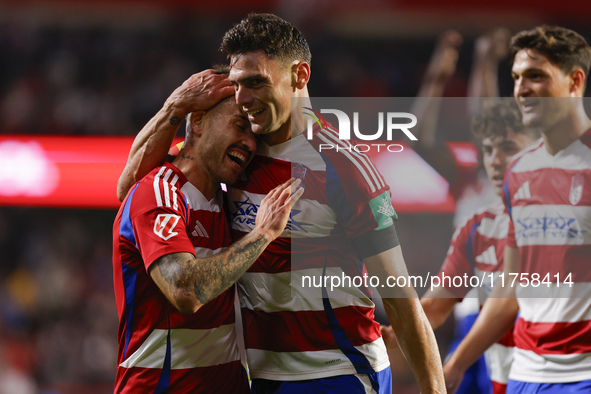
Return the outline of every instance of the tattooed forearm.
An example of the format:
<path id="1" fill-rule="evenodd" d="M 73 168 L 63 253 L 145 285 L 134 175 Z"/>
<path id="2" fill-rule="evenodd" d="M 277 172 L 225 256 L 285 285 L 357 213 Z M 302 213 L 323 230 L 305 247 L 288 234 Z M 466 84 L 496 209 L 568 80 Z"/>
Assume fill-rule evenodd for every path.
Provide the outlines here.
<path id="1" fill-rule="evenodd" d="M 179 125 L 181 121 L 181 118 L 177 116 L 172 116 L 169 121 L 170 125 L 175 126 Z"/>
<path id="2" fill-rule="evenodd" d="M 194 291 L 197 298 L 201 303 L 206 303 L 220 294 L 238 280 L 241 275 L 249 268 L 260 255 L 268 243 L 265 237 L 259 234 L 253 236 L 249 234 L 244 238 L 233 245 L 224 253 L 221 253 L 218 258 L 207 267 L 203 266 L 198 269 L 198 280 L 194 280 Z"/>
<path id="3" fill-rule="evenodd" d="M 196 259 L 192 254 L 186 253 L 169 254 L 160 258 L 154 263 L 159 269 L 150 271 L 155 282 L 171 303 L 181 311 L 187 313 L 194 312 L 202 305 L 207 303 L 227 289 L 249 268 L 260 255 L 270 241 L 263 234 L 251 233 L 213 257 Z"/>

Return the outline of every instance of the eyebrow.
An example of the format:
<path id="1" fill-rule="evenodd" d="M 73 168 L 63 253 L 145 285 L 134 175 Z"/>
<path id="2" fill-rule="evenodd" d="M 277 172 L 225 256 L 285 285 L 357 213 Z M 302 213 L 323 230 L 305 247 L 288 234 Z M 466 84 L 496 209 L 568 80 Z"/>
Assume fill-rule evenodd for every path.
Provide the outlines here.
<path id="1" fill-rule="evenodd" d="M 531 67 L 521 71 L 521 74 L 529 73 L 533 72 L 537 72 L 547 74 L 547 73 L 544 69 L 536 67 Z M 512 75 L 518 74 L 516 72 L 512 70 Z"/>
<path id="2" fill-rule="evenodd" d="M 245 83 L 251 80 L 256 79 L 260 79 L 266 81 L 270 80 L 269 79 L 265 74 L 258 72 L 257 73 L 239 78 L 228 78 L 228 80 L 232 83 Z"/>

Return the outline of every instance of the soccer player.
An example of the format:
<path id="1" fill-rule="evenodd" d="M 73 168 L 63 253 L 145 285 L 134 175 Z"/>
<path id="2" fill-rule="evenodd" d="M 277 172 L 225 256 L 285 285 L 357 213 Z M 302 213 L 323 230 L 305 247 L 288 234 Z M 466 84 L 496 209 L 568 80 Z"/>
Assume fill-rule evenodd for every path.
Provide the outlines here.
<path id="1" fill-rule="evenodd" d="M 499 273 L 503 271 L 503 259 L 504 245 L 510 218 L 505 214 L 502 202 L 499 197 L 498 202 L 478 210 L 456 229 L 446 258 L 439 274 L 442 285 L 424 295 L 420 301 L 427 316 L 434 328 L 440 327 L 452 311 L 455 304 L 467 294 L 471 287 L 455 287 L 449 278 L 478 276 L 484 285 L 478 289 L 478 298 L 482 305 Z M 515 155 L 533 143 L 540 135 L 534 130 L 525 128 L 521 121 L 521 115 L 514 101 L 486 102 L 481 115 L 476 118 L 473 127 L 474 133 L 481 138 L 483 164 L 487 175 L 496 193 L 500 197 L 502 192 L 504 174 Z M 501 340 L 490 348 L 486 354 L 494 393 L 504 393 L 508 379 L 508 374 L 512 359 L 512 334 L 510 330 Z"/>
<path id="2" fill-rule="evenodd" d="M 115 393 L 249 393 L 248 380 L 241 363 L 235 330 L 234 283 L 258 257 L 266 246 L 283 231 L 288 219 L 291 203 L 297 200 L 304 189 L 300 189 L 291 196 L 291 181 L 278 186 L 263 199 L 252 232 L 232 245 L 229 225 L 222 206 L 220 182 L 233 183 L 254 155 L 256 142 L 248 121 L 238 107 L 233 97 L 227 97 L 209 109 L 192 112 L 188 118 L 187 135 L 184 147 L 174 161 L 157 167 L 133 187 L 122 204 L 114 224 L 113 264 L 115 292 L 119 319 L 117 370 Z"/>
<path id="3" fill-rule="evenodd" d="M 483 138 L 487 137 L 485 143 L 489 153 L 483 151 L 488 171 L 481 171 L 477 164 L 457 160 L 446 144 L 437 143 L 437 133 L 446 130 L 445 122 L 441 122 L 440 115 L 445 89 L 455 72 L 462 38 L 458 32 L 450 30 L 440 36 L 425 73 L 411 111 L 419 121 L 412 133 L 419 139 L 410 146 L 450 183 L 450 194 L 456 201 L 456 210 L 454 220 L 457 239 L 466 241 L 465 233 L 471 231 L 466 227 L 459 231 L 459 225 L 466 226 L 466 219 L 474 216 L 476 212 L 488 212 L 489 219 L 493 213 L 480 208 L 502 204 L 499 198 L 500 191 L 493 188 L 490 177 L 495 170 L 490 164 L 492 157 L 495 169 L 503 160 L 511 157 L 510 150 L 516 147 L 523 148 L 521 137 L 525 135 L 519 117 L 513 113 L 519 110 L 513 102 L 513 110 L 503 103 L 487 105 L 485 115 L 480 117 L 479 127 L 474 130 L 481 143 Z M 468 86 L 469 107 L 474 115 L 481 115 L 483 97 L 498 97 L 497 72 L 500 60 L 508 55 L 510 37 L 506 29 L 497 28 L 475 40 L 474 58 Z M 459 304 L 451 293 L 428 295 L 421 300 L 423 307 L 429 302 L 437 304 L 425 311 L 434 328 L 442 324 L 449 314 L 449 308 L 453 305 L 455 321 L 454 337 L 448 350 L 450 354 L 469 331 L 479 312 L 478 289 L 474 288 L 467 295 L 464 291 L 456 297 L 464 298 Z M 465 394 L 489 393 L 493 387 L 484 356 L 467 369 L 457 393 Z M 465 247 L 455 247 L 446 260 L 458 261 L 478 256 L 482 251 L 472 256 L 474 250 L 468 253 Z M 398 349 L 389 328 L 383 328 L 382 334 L 390 350 Z M 460 265 L 455 271 L 471 273 L 470 264 Z M 475 232 L 474 247 L 480 244 L 480 233 Z M 519 132 L 507 134 L 507 125 Z M 495 375 L 495 382 L 503 381 L 506 385 L 507 380 Z M 493 366 L 493 374 L 498 376 L 497 368 Z M 493 144 L 488 137 L 497 137 Z M 434 298 L 452 297 L 445 299 L 430 300 Z M 437 292 L 446 291 L 438 288 Z"/>
<path id="4" fill-rule="evenodd" d="M 338 141 L 337 132 L 330 127 L 317 131 L 312 141 L 303 134 L 306 125 L 300 110 L 292 107 L 292 96 L 306 102 L 311 56 L 305 39 L 295 27 L 274 15 L 253 13 L 227 32 L 221 46 L 230 58 L 230 80 L 235 86 L 237 103 L 249 117 L 254 133 L 262 137 L 257 155 L 245 175 L 228 193 L 233 214 L 233 229 L 241 236 L 252 227 L 254 207 L 269 188 L 290 176 L 299 177 L 307 188 L 291 218 L 290 227 L 240 281 L 249 368 L 253 379 L 253 392 L 282 392 L 312 390 L 325 391 L 331 386 L 352 392 L 391 392 L 388 362 L 378 323 L 373 320 L 374 309 L 366 288 L 352 288 L 329 294 L 325 287 L 315 296 L 310 288 L 292 285 L 305 275 L 324 277 L 330 272 L 338 276 L 342 271 L 351 276 L 367 274 L 382 277 L 408 275 L 392 223 L 396 217 L 391 205 L 388 187 L 364 154 L 337 152 L 319 154 L 318 144 L 330 141 L 347 145 L 347 141 Z M 442 390 L 436 343 L 412 288 L 407 287 L 399 297 L 384 300 L 385 309 L 424 393 Z M 256 291 L 262 287 L 273 291 Z"/>
<path id="5" fill-rule="evenodd" d="M 476 288 L 481 306 L 487 297 L 494 282 L 503 268 L 503 251 L 508 228 L 509 220 L 500 197 L 503 190 L 503 175 L 516 154 L 534 143 L 539 136 L 537 130 L 523 127 L 517 105 L 513 99 L 496 99 L 486 101 L 480 115 L 473 122 L 473 133 L 481 139 L 483 165 L 489 180 L 499 198 L 497 202 L 476 211 L 455 230 L 446 259 L 439 274 L 442 284 L 433 290 L 429 290 L 420 300 L 433 329 L 442 325 L 458 303 L 473 287 L 453 286 L 453 278 L 474 277 L 481 278 L 482 286 Z M 486 353 L 493 393 L 505 393 L 512 356 L 512 331 L 509 331 L 495 344 Z M 382 328 L 384 336 L 390 338 L 389 328 Z"/>
<path id="6" fill-rule="evenodd" d="M 510 221 L 504 260 L 504 282 L 498 280 L 473 328 L 445 365 L 446 379 L 451 392 L 455 390 L 465 368 L 509 329 L 519 314 L 514 331 L 515 347 L 507 393 L 558 393 L 591 391 L 591 293 L 589 271 L 586 265 L 591 254 L 591 197 L 587 186 L 591 181 L 591 121 L 585 112 L 582 99 L 591 63 L 591 49 L 584 39 L 574 31 L 560 27 L 543 26 L 516 34 L 511 41 L 513 65 L 514 93 L 526 126 L 539 128 L 544 139 L 517 159 L 510 167 L 504 179 L 503 198 Z M 511 284 L 513 278 L 519 283 L 515 286 Z"/>
<path id="7" fill-rule="evenodd" d="M 290 285 L 306 275 L 321 276 L 344 273 L 351 277 L 368 273 L 382 278 L 406 276 L 407 271 L 393 226 L 396 216 L 390 200 L 388 187 L 365 155 L 336 153 L 321 156 L 317 149 L 318 142 L 328 138 L 338 143 L 334 129 L 317 130 L 314 140 L 308 141 L 303 133 L 307 123 L 302 117 L 291 118 L 292 98 L 308 98 L 307 84 L 310 77 L 310 52 L 306 41 L 299 31 L 286 21 L 269 14 L 252 14 L 226 33 L 222 45 L 231 62 L 229 79 L 236 89 L 236 101 L 251 123 L 253 132 L 261 137 L 257 154 L 244 177 L 228 191 L 234 233 L 241 235 L 251 230 L 263 195 L 292 176 L 299 178 L 305 186 L 304 194 L 294 209 L 286 230 L 240 281 L 248 364 L 252 379 L 251 391 L 263 393 L 306 392 L 391 393 L 391 376 L 387 354 L 377 322 L 373 320 L 374 306 L 366 287 L 339 289 L 336 296 L 324 286 L 318 289 Z M 444 383 L 436 341 L 412 287 L 398 289 L 398 298 L 387 298 L 383 304 L 423 393 L 445 392 Z M 300 262 L 305 262 L 306 267 L 292 266 L 292 256 Z M 124 173 L 120 183 L 123 189 L 128 182 Z M 143 162 L 162 158 L 142 158 Z"/>

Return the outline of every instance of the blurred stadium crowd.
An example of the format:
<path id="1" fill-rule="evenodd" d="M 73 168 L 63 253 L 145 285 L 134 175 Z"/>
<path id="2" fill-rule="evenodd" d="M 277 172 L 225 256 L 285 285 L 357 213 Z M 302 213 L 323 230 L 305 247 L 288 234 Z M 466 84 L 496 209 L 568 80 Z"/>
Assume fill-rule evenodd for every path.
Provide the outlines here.
<path id="1" fill-rule="evenodd" d="M 159 108 L 167 95 L 189 75 L 224 60 L 218 48 L 223 32 L 239 19 L 178 11 L 166 14 L 155 22 L 126 27 L 119 24 L 70 24 L 52 20 L 0 19 L 0 134 L 134 135 Z M 106 393 L 112 390 L 115 370 L 117 319 L 112 286 L 111 253 L 111 231 L 115 211 L 0 207 L 0 394 L 61 393 Z M 389 96 L 414 97 L 437 36 L 377 38 L 338 36 L 316 23 L 311 26 L 300 26 L 311 44 L 313 77 L 310 87 L 312 96 Z M 451 215 L 439 215 L 437 223 L 450 230 L 443 238 L 426 242 L 422 234 L 434 216 L 422 214 L 401 221 L 399 233 L 411 271 L 413 262 L 431 259 L 442 261 L 451 235 Z M 465 38 L 456 72 L 446 91 L 447 96 L 465 96 L 472 55 L 473 37 Z M 395 384 L 407 385 L 399 392 L 417 392 L 407 370 L 393 368 Z M 510 95 L 511 85 L 508 64 L 500 75 L 501 95 Z M 467 136 L 450 135 L 443 138 L 460 139 Z M 428 243 L 430 248 L 419 247 Z"/>

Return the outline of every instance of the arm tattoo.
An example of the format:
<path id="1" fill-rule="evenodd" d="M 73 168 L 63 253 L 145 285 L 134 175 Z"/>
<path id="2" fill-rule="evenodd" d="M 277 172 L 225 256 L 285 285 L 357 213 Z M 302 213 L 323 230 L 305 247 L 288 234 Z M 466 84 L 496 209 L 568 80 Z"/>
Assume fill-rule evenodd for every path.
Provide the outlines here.
<path id="1" fill-rule="evenodd" d="M 249 234 L 213 257 L 195 259 L 190 253 L 177 253 L 166 255 L 160 258 L 156 262 L 160 275 L 165 283 L 157 283 L 169 300 L 178 306 L 182 300 L 178 297 L 187 298 L 195 298 L 202 304 L 209 302 L 231 286 L 254 262 L 260 255 L 268 243 L 267 239 L 261 234 Z"/>
<path id="2" fill-rule="evenodd" d="M 172 116 L 169 121 L 170 125 L 175 126 L 179 125 L 181 121 L 181 118 L 176 116 Z"/>

